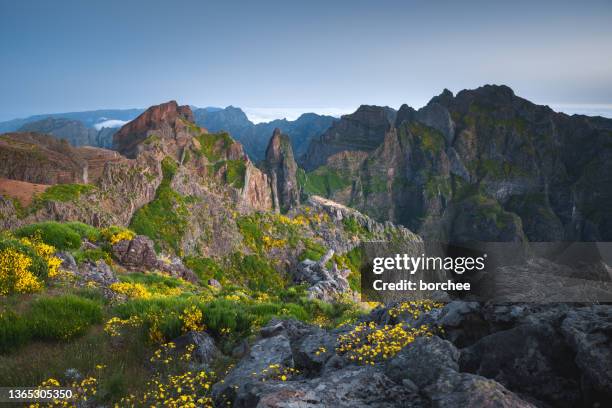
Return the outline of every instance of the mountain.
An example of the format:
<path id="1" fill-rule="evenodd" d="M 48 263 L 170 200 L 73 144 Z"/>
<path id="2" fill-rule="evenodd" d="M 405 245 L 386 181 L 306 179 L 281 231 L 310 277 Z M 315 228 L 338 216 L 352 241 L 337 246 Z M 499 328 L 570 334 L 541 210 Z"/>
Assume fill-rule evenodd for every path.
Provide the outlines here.
<path id="1" fill-rule="evenodd" d="M 325 131 L 336 119 L 330 116 L 306 113 L 294 121 L 289 121 L 285 119 L 276 120 L 269 122 L 254 124 L 249 120 L 244 112 L 239 108 L 229 106 L 224 109 L 213 111 L 202 109 L 194 109 L 194 118 L 196 123 L 213 131 L 226 131 L 232 134 L 237 140 L 243 144 L 247 153 L 253 161 L 258 162 L 264 159 L 266 147 L 270 136 L 276 127 L 289 136 L 295 156 L 299 159 L 305 153 L 310 141 Z"/>
<path id="2" fill-rule="evenodd" d="M 99 130 L 90 127 L 86 127 L 82 121 L 63 118 L 46 117 L 47 118 L 25 124 L 17 131 L 22 132 L 35 132 L 53 135 L 57 138 L 67 140 L 72 146 L 86 146 L 109 147 L 112 145 L 112 136 L 117 129 L 103 127 Z"/>
<path id="3" fill-rule="evenodd" d="M 152 106 L 113 135 L 116 151 L 92 147 L 75 147 L 52 136 L 25 132 L 0 135 L 0 301 L 0 383 L 13 387 L 39 383 L 73 389 L 74 403 L 89 406 L 170 406 L 449 407 L 581 407 L 604 406 L 612 397 L 610 334 L 612 307 L 604 302 L 558 303 L 591 287 L 601 299 L 612 299 L 610 275 L 599 257 L 600 279 L 593 279 L 591 265 L 559 265 L 539 257 L 513 260 L 500 275 L 487 271 L 483 278 L 511 277 L 501 288 L 517 291 L 522 303 L 466 301 L 460 293 L 436 291 L 438 301 L 394 299 L 390 304 L 359 302 L 361 271 L 373 271 L 367 250 L 409 248 L 421 254 L 424 238 L 387 219 L 416 224 L 427 239 L 435 226 L 453 239 L 514 240 L 528 247 L 524 235 L 554 233 L 569 191 L 574 219 L 565 228 L 583 239 L 605 231 L 608 224 L 610 122 L 599 118 L 567 117 L 519 98 L 508 88 L 489 86 L 453 95 L 446 91 L 418 111 L 404 105 L 398 112 L 380 107 L 361 107 L 358 113 L 345 116 L 316 142 L 326 164 L 307 172 L 297 167 L 289 136 L 279 129 L 272 131 L 260 169 L 252 163 L 241 144 L 225 132 L 212 132 L 194 123 L 192 109 L 172 101 Z M 320 191 L 375 215 L 382 223 L 353 208 L 320 196 L 303 197 L 302 192 Z"/>
<path id="4" fill-rule="evenodd" d="M 98 124 L 102 124 L 108 121 L 121 121 L 123 122 L 130 121 L 143 112 L 143 109 L 106 109 L 102 110 L 59 113 L 35 115 L 24 118 L 10 120 L 4 122 L 0 122 L 0 133 L 15 131 L 19 129 L 26 124 L 49 118 L 61 118 L 79 121 L 89 128 L 93 128 Z M 105 127 L 114 127 L 108 125 Z"/>
<path id="5" fill-rule="evenodd" d="M 307 171 L 301 177 L 305 192 L 321 194 L 360 210 L 381 221 L 388 220 L 405 225 L 430 237 L 463 241 L 475 240 L 506 241 L 612 240 L 612 212 L 608 204 L 612 198 L 612 120 L 558 113 L 545 106 L 536 105 L 515 95 L 509 87 L 488 85 L 477 89 L 460 91 L 456 96 L 446 90 L 417 111 L 404 104 L 398 111 L 394 122 L 384 120 L 383 108 L 360 108 L 354 115 L 346 115 L 320 138 L 311 143 L 305 164 Z"/>

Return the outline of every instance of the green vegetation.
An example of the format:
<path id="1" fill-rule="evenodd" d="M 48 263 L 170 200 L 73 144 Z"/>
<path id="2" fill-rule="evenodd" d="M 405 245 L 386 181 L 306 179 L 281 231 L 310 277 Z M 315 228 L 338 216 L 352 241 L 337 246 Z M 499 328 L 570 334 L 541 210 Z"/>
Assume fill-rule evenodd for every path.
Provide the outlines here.
<path id="1" fill-rule="evenodd" d="M 171 188 L 170 184 L 177 169 L 177 163 L 172 159 L 167 157 L 162 161 L 163 179 L 157 190 L 155 199 L 141 208 L 134 214 L 130 226 L 136 233 L 148 236 L 155 241 L 157 250 L 163 249 L 172 249 L 176 254 L 180 253 L 180 242 L 188 227 L 187 223 L 188 211 L 186 205 L 185 198 Z"/>
<path id="2" fill-rule="evenodd" d="M 409 128 L 410 132 L 416 136 L 416 140 L 420 143 L 423 149 L 433 154 L 436 154 L 444 150 L 445 144 L 445 140 L 443 135 L 438 131 L 432 128 L 415 121 L 410 123 L 410 127 Z"/>
<path id="3" fill-rule="evenodd" d="M 244 187 L 245 178 L 246 172 L 246 166 L 244 160 L 227 160 L 226 163 L 226 182 L 236 188 L 241 189 Z"/>
<path id="4" fill-rule="evenodd" d="M 307 194 L 317 195 L 329 197 L 335 192 L 351 185 L 350 178 L 327 166 L 322 166 L 309 173 L 298 172 L 298 183 L 302 186 L 302 190 Z"/>
<path id="5" fill-rule="evenodd" d="M 224 153 L 234 142 L 228 133 L 222 132 L 218 133 L 201 133 L 195 137 L 200 144 L 200 149 L 197 153 L 200 155 L 204 155 L 210 162 L 214 163 L 222 159 Z"/>
<path id="6" fill-rule="evenodd" d="M 204 257 L 191 256 L 187 256 L 183 260 L 186 266 L 195 272 L 201 282 L 207 282 L 208 280 L 213 278 L 219 281 L 222 280 L 223 274 L 223 270 L 219 264 L 214 260 L 210 258 Z"/>
<path id="7" fill-rule="evenodd" d="M 44 222 L 36 223 L 19 228 L 15 232 L 16 237 L 26 237 L 31 238 L 38 237 L 48 244 L 51 245 L 60 250 L 78 249 L 81 244 L 81 237 L 79 229 L 68 224 L 51 221 Z"/>
<path id="8" fill-rule="evenodd" d="M 44 281 L 47 279 L 48 271 L 48 266 L 46 261 L 32 247 L 21 242 L 8 234 L 0 233 L 0 253 L 3 253 L 8 250 L 13 250 L 26 255 L 31 260 L 31 264 L 28 269 L 34 276 Z M 0 282 L 4 277 L 5 270 L 0 273 Z M 0 261 L 4 261 L 1 257 Z"/>
<path id="9" fill-rule="evenodd" d="M 82 298 L 72 295 L 66 295 L 57 297 L 39 297 L 33 301 L 25 312 L 18 314 L 10 310 L 3 313 L 0 317 L 0 352 L 3 353 L 20 347 L 33 340 L 67 340 L 83 334 L 91 325 L 102 321 L 102 309 L 99 303 L 89 299 Z"/>
<path id="10" fill-rule="evenodd" d="M 36 197 L 34 205 L 50 201 L 68 202 L 77 200 L 81 195 L 89 193 L 95 190 L 95 186 L 87 184 L 57 184 L 48 188 L 42 193 Z"/>

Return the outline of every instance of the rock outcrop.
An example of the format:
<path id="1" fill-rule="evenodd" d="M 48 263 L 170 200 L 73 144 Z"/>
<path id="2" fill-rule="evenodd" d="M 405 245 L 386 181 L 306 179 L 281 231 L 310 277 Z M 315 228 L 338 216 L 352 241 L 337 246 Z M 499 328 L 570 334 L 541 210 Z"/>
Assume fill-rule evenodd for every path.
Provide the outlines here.
<path id="1" fill-rule="evenodd" d="M 189 106 L 179 106 L 176 101 L 172 101 L 151 107 L 132 121 L 122 127 L 113 137 L 113 148 L 125 156 L 134 159 L 137 155 L 142 143 L 150 136 L 158 134 L 161 138 L 170 138 L 174 139 L 179 147 L 183 147 L 192 138 L 188 131 L 188 122 L 193 122 L 193 114 Z"/>
<path id="2" fill-rule="evenodd" d="M 299 263 L 292 277 L 296 283 L 306 283 L 311 286 L 308 287 L 309 297 L 329 302 L 332 302 L 340 296 L 351 291 L 347 278 L 351 271 L 347 269 L 339 269 L 336 263 L 331 260 L 334 254 L 334 250 L 329 250 L 320 260 L 316 261 L 307 259 Z M 331 261 L 331 267 L 326 266 Z"/>
<path id="3" fill-rule="evenodd" d="M 288 136 L 284 134 L 283 135 L 279 128 L 275 129 L 267 147 L 264 167 L 272 186 L 272 191 L 273 199 L 276 211 L 285 212 L 294 206 L 299 205 L 300 197 L 300 193 L 297 178 L 297 164 L 294 158 L 290 140 Z"/>

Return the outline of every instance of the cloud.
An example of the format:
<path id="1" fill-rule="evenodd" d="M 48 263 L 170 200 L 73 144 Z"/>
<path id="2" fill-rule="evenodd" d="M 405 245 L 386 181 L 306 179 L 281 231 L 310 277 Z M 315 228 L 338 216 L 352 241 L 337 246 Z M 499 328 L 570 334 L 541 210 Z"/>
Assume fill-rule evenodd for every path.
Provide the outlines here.
<path id="1" fill-rule="evenodd" d="M 549 105 L 553 110 L 571 115 L 576 114 L 592 116 L 600 116 L 610 118 L 612 118 L 612 104 L 555 104 L 553 103 Z"/>
<path id="2" fill-rule="evenodd" d="M 304 113 L 316 113 L 322 115 L 327 115 L 336 117 L 340 117 L 342 115 L 354 112 L 357 108 L 242 108 L 250 121 L 254 123 L 269 122 L 276 119 L 280 119 L 295 120 Z"/>
<path id="3" fill-rule="evenodd" d="M 119 120 L 115 119 L 111 119 L 101 118 L 103 119 L 107 119 L 93 125 L 96 130 L 99 130 L 103 128 L 117 128 L 122 126 L 126 124 L 128 121 Z"/>

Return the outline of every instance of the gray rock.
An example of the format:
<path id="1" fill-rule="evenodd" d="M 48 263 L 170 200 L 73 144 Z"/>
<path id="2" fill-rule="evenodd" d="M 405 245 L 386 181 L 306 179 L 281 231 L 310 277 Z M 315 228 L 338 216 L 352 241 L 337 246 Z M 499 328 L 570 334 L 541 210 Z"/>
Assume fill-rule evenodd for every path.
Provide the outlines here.
<path id="1" fill-rule="evenodd" d="M 489 325 L 484 319 L 482 315 L 481 306 L 476 302 L 453 301 L 447 304 L 442 310 L 438 319 L 437 324 L 443 326 L 445 331 L 445 337 L 459 347 L 463 347 L 476 341 L 485 335 L 489 334 Z"/>
<path id="2" fill-rule="evenodd" d="M 153 269 L 157 267 L 158 262 L 153 241 L 148 237 L 141 235 L 137 235 L 131 240 L 123 240 L 118 242 L 112 246 L 112 253 L 121 265 L 129 269 L 136 269 L 140 270 L 145 269 Z"/>
<path id="3" fill-rule="evenodd" d="M 572 407 L 581 403 L 578 369 L 571 358 L 572 353 L 552 325 L 543 322 L 539 324 L 530 323 L 522 324 L 511 329 L 497 332 L 483 338 L 470 347 L 462 350 L 460 361 L 460 369 L 496 380 L 513 391 L 523 393 L 555 406 L 562 407 Z"/>
<path id="4" fill-rule="evenodd" d="M 176 351 L 180 353 L 184 353 L 189 345 L 194 345 L 195 347 L 192 353 L 192 360 L 197 363 L 207 367 L 218 357 L 220 356 L 220 352 L 217 348 L 213 339 L 208 333 L 201 331 L 199 332 L 191 331 L 173 340 L 176 347 Z"/>
<path id="5" fill-rule="evenodd" d="M 269 368 L 270 365 L 277 364 L 281 367 L 293 367 L 293 358 L 290 343 L 288 337 L 284 334 L 280 334 L 275 336 L 262 339 L 253 344 L 248 353 L 228 374 L 223 381 L 216 383 L 212 389 L 212 394 L 215 401 L 219 406 L 224 405 L 226 401 L 235 404 L 236 396 L 246 393 L 248 388 L 253 384 L 259 382 L 266 377 L 264 370 Z"/>
<path id="6" fill-rule="evenodd" d="M 427 406 L 418 394 L 409 388 L 395 383 L 381 372 L 379 368 L 366 366 L 362 367 L 351 366 L 328 373 L 321 377 L 309 380 L 279 381 L 254 383 L 238 395 L 234 407 L 286 408 L 329 407 L 363 408 L 370 407 L 380 408 L 403 407 L 420 407 Z"/>
<path id="7" fill-rule="evenodd" d="M 61 268 L 68 271 L 72 272 L 76 272 L 78 268 L 75 260 L 71 253 L 67 252 L 58 252 L 54 255 L 56 256 L 62 260 Z"/>
<path id="8" fill-rule="evenodd" d="M 583 391 L 587 400 L 592 404 L 599 403 L 601 407 L 608 401 L 612 401 L 612 305 L 596 305 L 594 306 L 570 311 L 561 324 L 561 333 L 576 354 L 575 361 L 582 374 L 582 384 L 587 387 Z"/>
<path id="9" fill-rule="evenodd" d="M 332 301 L 340 295 L 351 291 L 347 278 L 351 270 L 340 270 L 334 262 L 330 270 L 326 266 L 333 256 L 334 251 L 330 249 L 319 261 L 315 261 L 307 259 L 299 263 L 293 274 L 293 280 L 299 283 L 304 282 L 309 284 L 309 297 L 326 301 Z"/>
<path id="10" fill-rule="evenodd" d="M 406 347 L 387 363 L 385 369 L 385 374 L 398 383 L 405 379 L 410 380 L 420 387 L 424 387 L 432 383 L 437 379 L 441 372 L 448 369 L 458 371 L 459 367 L 458 365 L 459 353 L 455 346 L 451 343 L 436 336 L 429 338 L 421 337 L 416 339 L 412 344 Z"/>
<path id="11" fill-rule="evenodd" d="M 222 286 L 219 281 L 213 278 L 211 280 L 210 278 L 207 282 L 208 285 L 215 288 L 220 289 L 222 288 Z"/>
<path id="12" fill-rule="evenodd" d="M 444 370 L 435 383 L 425 389 L 424 393 L 430 397 L 432 407 L 441 408 L 453 408 L 457 407 L 468 408 L 481 408 L 485 407 L 496 408 L 531 408 L 535 406 L 520 398 L 495 381 L 479 376 L 466 373 L 460 373 L 450 370 Z"/>

